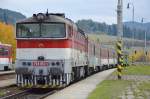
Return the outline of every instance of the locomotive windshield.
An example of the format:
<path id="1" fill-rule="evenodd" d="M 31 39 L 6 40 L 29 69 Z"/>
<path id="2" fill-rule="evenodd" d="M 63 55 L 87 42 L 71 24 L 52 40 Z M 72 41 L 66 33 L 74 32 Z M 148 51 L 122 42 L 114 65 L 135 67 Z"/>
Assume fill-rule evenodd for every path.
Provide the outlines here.
<path id="1" fill-rule="evenodd" d="M 65 24 L 61 23 L 20 23 L 18 24 L 17 25 L 17 35 L 15 35 L 19 38 L 62 38 L 66 37 Z"/>

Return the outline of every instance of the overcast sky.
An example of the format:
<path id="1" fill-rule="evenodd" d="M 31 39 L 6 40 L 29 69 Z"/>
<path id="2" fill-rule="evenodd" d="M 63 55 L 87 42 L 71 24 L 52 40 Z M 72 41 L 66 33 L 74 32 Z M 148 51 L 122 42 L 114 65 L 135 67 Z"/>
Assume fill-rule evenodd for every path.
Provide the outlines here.
<path id="1" fill-rule="evenodd" d="M 92 19 L 95 21 L 101 22 L 105 22 L 109 24 L 116 23 L 116 11 L 117 1 L 119 0 L 0 0 L 0 8 L 8 9 L 20 12 L 26 16 L 28 17 L 32 16 L 33 13 L 46 12 L 46 8 L 47 10 L 48 8 L 49 12 L 58 12 L 65 13 L 67 17 L 73 20 L 74 21 L 76 21 L 80 19 Z M 140 21 L 142 17 L 147 18 L 147 21 L 150 21 L 150 0 L 124 0 L 124 7 L 123 12 L 124 10 L 124 16 L 123 20 L 126 21 L 131 21 L 132 19 L 132 7 L 128 10 L 126 7 L 128 2 L 132 2 L 134 4 L 135 8 L 135 21 L 141 22 Z"/>

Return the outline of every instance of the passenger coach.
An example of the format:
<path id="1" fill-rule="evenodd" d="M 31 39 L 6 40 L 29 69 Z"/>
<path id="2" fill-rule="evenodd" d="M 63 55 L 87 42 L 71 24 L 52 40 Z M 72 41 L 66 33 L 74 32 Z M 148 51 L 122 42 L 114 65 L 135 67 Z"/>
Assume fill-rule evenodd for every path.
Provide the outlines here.
<path id="1" fill-rule="evenodd" d="M 0 70 L 2 70 L 6 71 L 12 69 L 12 46 L 9 44 L 4 44 L 0 43 Z"/>

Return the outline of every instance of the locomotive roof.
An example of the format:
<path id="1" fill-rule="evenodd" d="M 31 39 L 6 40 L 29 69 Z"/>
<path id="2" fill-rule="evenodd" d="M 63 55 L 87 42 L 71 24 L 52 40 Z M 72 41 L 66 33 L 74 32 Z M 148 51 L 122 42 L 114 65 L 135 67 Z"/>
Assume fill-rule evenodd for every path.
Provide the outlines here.
<path id="1" fill-rule="evenodd" d="M 39 21 L 36 17 L 39 15 L 37 14 L 33 14 L 33 16 L 23 20 L 16 22 L 19 23 L 29 23 L 36 22 L 34 23 L 39 22 L 57 22 L 64 23 L 72 25 L 75 23 L 69 19 L 65 18 L 64 14 L 60 14 L 48 13 L 50 14 L 38 13 L 41 14 L 45 17 L 44 18 L 42 21 Z"/>
<path id="2" fill-rule="evenodd" d="M 65 23 L 69 25 L 73 26 L 73 28 L 74 28 L 78 31 L 84 35 L 85 35 L 84 31 L 83 31 L 79 28 L 77 26 L 71 19 L 65 18 L 65 15 L 62 13 L 45 13 L 47 14 L 41 13 L 37 13 L 39 14 L 33 14 L 33 16 L 25 19 L 17 22 L 18 23 L 30 23 L 45 22 L 55 22 L 53 23 L 57 22 L 61 23 Z M 37 19 L 37 16 L 40 14 L 44 16 L 44 19 L 41 21 Z"/>

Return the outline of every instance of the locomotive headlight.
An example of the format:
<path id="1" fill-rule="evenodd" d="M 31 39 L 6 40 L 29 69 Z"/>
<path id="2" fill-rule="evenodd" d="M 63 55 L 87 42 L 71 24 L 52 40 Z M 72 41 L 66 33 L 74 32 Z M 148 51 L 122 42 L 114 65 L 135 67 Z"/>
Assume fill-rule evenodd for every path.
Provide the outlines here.
<path id="1" fill-rule="evenodd" d="M 55 66 L 55 62 L 52 62 L 51 65 L 54 66 Z"/>
<path id="2" fill-rule="evenodd" d="M 30 66 L 31 66 L 31 62 L 27 62 L 27 65 Z"/>
<path id="3" fill-rule="evenodd" d="M 60 62 L 56 62 L 56 65 L 59 66 L 60 64 Z"/>
<path id="4" fill-rule="evenodd" d="M 25 66 L 26 66 L 27 63 L 26 62 L 22 62 L 22 65 Z"/>
<path id="5" fill-rule="evenodd" d="M 22 65 L 25 66 L 31 66 L 31 62 L 22 62 Z"/>

